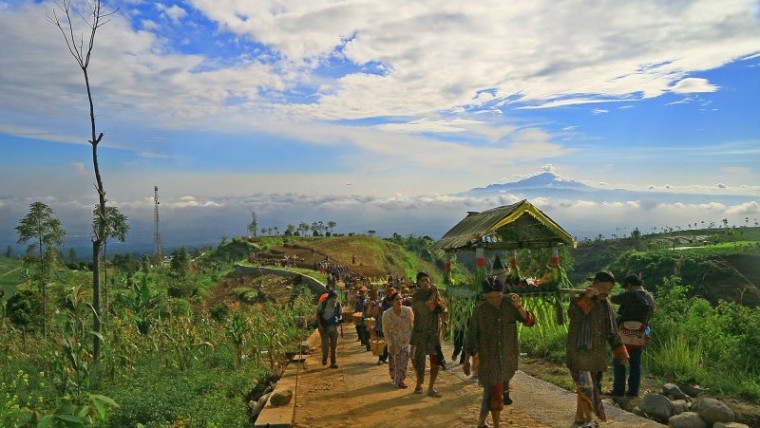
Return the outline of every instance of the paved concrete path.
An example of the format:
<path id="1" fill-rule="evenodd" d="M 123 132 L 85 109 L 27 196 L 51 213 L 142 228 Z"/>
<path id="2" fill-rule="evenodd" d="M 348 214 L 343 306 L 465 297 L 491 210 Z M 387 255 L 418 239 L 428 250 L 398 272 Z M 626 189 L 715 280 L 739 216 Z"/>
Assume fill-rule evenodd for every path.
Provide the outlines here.
<path id="1" fill-rule="evenodd" d="M 339 340 L 338 357 L 339 369 L 322 366 L 318 332 L 308 339 L 314 353 L 298 366 L 292 426 L 305 428 L 364 427 L 455 427 L 476 426 L 482 390 L 462 372 L 461 365 L 452 365 L 440 374 L 436 387 L 444 396 L 437 398 L 412 393 L 416 377 L 410 367 L 408 381 L 409 389 L 399 389 L 392 385 L 386 365 L 377 365 L 377 357 L 366 351 L 359 343 L 353 326 L 348 324 L 343 327 L 344 337 Z M 542 428 L 547 427 L 571 428 L 575 409 L 575 395 L 556 386 L 519 372 L 513 380 L 513 405 L 505 407 L 500 419 L 502 427 Z M 605 428 L 654 428 L 662 425 L 626 412 L 612 405 L 607 405 L 607 413 L 609 421 L 600 425 Z M 448 357 L 451 353 L 450 345 L 444 344 L 444 351 Z M 488 424 L 493 426 L 489 415 Z"/>

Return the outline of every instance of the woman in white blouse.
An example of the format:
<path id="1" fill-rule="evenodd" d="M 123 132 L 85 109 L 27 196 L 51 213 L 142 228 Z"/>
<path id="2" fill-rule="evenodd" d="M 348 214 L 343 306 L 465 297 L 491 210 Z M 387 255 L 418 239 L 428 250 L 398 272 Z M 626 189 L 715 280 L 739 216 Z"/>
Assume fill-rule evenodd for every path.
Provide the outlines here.
<path id="1" fill-rule="evenodd" d="M 400 294 L 396 293 L 392 298 L 393 306 L 389 309 L 383 312 L 382 321 L 383 334 L 388 348 L 389 358 L 389 372 L 394 385 L 403 389 L 408 387 L 404 382 L 407 372 L 407 368 L 410 356 L 410 342 L 414 318 L 413 312 L 410 307 L 402 305 L 402 299 Z"/>

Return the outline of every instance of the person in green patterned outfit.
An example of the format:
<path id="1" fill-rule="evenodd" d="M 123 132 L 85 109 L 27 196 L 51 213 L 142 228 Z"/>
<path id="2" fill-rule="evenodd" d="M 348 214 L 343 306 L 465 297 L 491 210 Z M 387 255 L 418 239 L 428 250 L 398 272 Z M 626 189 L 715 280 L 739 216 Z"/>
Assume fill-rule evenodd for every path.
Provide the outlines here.
<path id="1" fill-rule="evenodd" d="M 607 298 L 615 283 L 614 275 L 606 271 L 600 271 L 594 277 L 592 283 L 583 294 L 572 299 L 568 310 L 569 326 L 567 345 L 566 364 L 569 369 L 576 388 L 577 402 L 575 421 L 576 426 L 592 427 L 594 413 L 601 421 L 607 421 L 601 398 L 601 380 L 609 360 L 607 346 L 612 347 L 614 356 L 624 364 L 628 362 L 628 353 L 618 333 L 615 315 L 610 302 Z"/>
<path id="2" fill-rule="evenodd" d="M 528 327 L 535 325 L 535 315 L 522 307 L 520 297 L 512 292 L 504 298 L 504 283 L 498 277 L 489 277 L 484 282 L 483 287 L 486 300 L 478 304 L 470 320 L 465 337 L 465 361 L 463 369 L 466 375 L 470 375 L 470 355 L 479 355 L 479 384 L 484 388 L 478 424 L 479 427 L 487 427 L 485 421 L 490 409 L 495 428 L 499 426 L 499 417 L 504 404 L 511 404 L 509 393 L 509 383 L 518 368 L 519 349 L 517 323 L 519 322 Z"/>
<path id="3" fill-rule="evenodd" d="M 441 346 L 439 335 L 439 315 L 445 311 L 444 303 L 432 282 L 431 278 L 426 272 L 419 272 L 416 277 L 417 283 L 417 289 L 412 297 L 412 308 L 414 316 L 414 324 L 410 343 L 414 347 L 412 360 L 417 379 L 414 393 L 421 395 L 426 363 L 426 356 L 430 355 L 430 379 L 427 392 L 428 396 L 439 398 L 443 395 L 433 388 L 440 368 L 439 357 L 436 348 Z"/>

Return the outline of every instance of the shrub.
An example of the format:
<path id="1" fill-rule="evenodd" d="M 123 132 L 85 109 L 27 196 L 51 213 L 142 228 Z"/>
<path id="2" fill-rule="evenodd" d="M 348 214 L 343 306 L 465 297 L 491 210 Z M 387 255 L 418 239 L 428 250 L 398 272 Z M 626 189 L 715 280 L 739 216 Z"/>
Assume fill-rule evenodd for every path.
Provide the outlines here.
<path id="1" fill-rule="evenodd" d="M 24 329 L 28 328 L 34 320 L 36 314 L 40 312 L 41 307 L 36 295 L 32 291 L 26 290 L 20 290 L 6 302 L 6 315 L 15 326 Z"/>

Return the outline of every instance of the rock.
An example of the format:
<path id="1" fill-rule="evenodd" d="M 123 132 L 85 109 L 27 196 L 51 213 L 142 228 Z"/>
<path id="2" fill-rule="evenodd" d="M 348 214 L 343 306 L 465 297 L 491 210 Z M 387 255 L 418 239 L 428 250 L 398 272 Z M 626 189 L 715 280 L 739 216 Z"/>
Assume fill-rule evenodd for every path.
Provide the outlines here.
<path id="1" fill-rule="evenodd" d="M 669 399 L 663 395 L 657 394 L 646 394 L 639 405 L 640 410 L 649 417 L 658 421 L 665 423 L 668 421 L 673 414 L 673 408 Z"/>
<path id="2" fill-rule="evenodd" d="M 252 411 L 252 415 L 258 415 L 264 407 L 270 395 L 271 394 L 267 393 L 262 396 L 256 401 L 251 400 L 249 403 L 249 407 L 250 407 Z M 250 404 L 253 403 L 253 405 Z"/>
<path id="3" fill-rule="evenodd" d="M 301 341 L 299 346 L 302 354 L 309 354 L 311 353 L 309 345 L 307 341 Z"/>
<path id="4" fill-rule="evenodd" d="M 673 414 L 676 415 L 686 412 L 689 410 L 689 403 L 685 400 L 672 400 L 671 403 L 673 407 Z"/>
<path id="5" fill-rule="evenodd" d="M 696 397 L 706 392 L 706 390 L 700 386 L 698 385 L 694 385 L 686 384 L 681 387 L 682 391 L 692 397 Z"/>
<path id="6" fill-rule="evenodd" d="M 293 392 L 291 388 L 290 388 L 272 393 L 270 400 L 270 404 L 275 407 L 283 406 L 287 404 L 292 400 L 293 396 Z"/>
<path id="7" fill-rule="evenodd" d="M 707 428 L 707 423 L 701 419 L 697 413 L 693 412 L 684 412 L 684 413 L 677 415 L 671 417 L 668 421 L 668 425 L 672 428 Z"/>
<path id="8" fill-rule="evenodd" d="M 713 398 L 700 398 L 692 407 L 692 411 L 697 412 L 704 421 L 711 425 L 717 422 L 733 422 L 735 418 L 734 412 L 725 404 L 718 400 Z"/>
<path id="9" fill-rule="evenodd" d="M 742 423 L 734 422 L 715 422 L 717 423 L 713 424 L 712 428 L 751 428 L 747 425 Z"/>
<path id="10" fill-rule="evenodd" d="M 663 394 L 667 397 L 678 400 L 685 400 L 690 397 L 682 391 L 676 384 L 671 383 L 667 383 L 662 386 Z"/>

